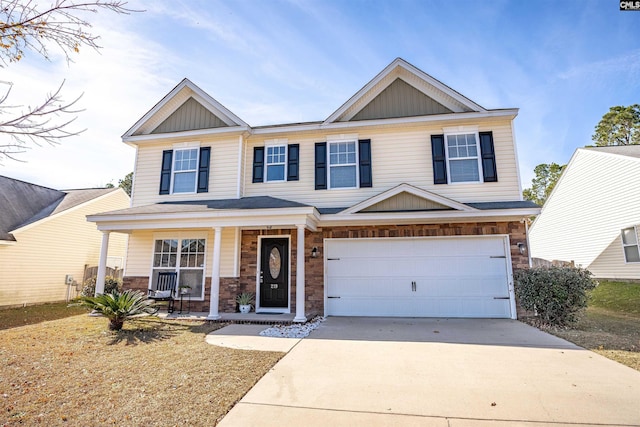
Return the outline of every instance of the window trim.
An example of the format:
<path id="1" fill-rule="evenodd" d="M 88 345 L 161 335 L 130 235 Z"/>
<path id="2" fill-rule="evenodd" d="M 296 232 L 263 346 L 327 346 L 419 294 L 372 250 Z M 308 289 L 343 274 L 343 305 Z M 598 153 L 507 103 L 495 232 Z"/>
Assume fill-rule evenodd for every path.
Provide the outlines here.
<path id="1" fill-rule="evenodd" d="M 176 265 L 172 270 L 178 273 L 178 285 L 180 278 L 179 269 L 192 270 L 199 270 L 201 267 L 180 267 L 180 261 L 182 245 L 183 240 L 188 240 L 199 239 L 204 240 L 204 256 L 202 270 L 202 291 L 201 295 L 191 295 L 190 298 L 193 301 L 204 301 L 206 292 L 207 263 L 209 248 L 208 249 L 209 240 L 207 235 L 203 233 L 154 233 L 151 246 L 151 262 L 149 278 L 148 289 L 153 289 L 153 273 L 155 269 L 164 270 L 170 270 L 172 267 L 154 267 L 155 247 L 156 240 L 177 240 Z"/>
<path id="2" fill-rule="evenodd" d="M 360 188 L 359 175 L 359 143 L 357 138 L 353 140 L 351 139 L 329 140 L 326 142 L 327 146 L 326 151 L 327 183 L 327 190 L 348 190 Z M 340 144 L 350 143 L 354 144 L 355 152 L 355 164 L 347 164 L 331 165 L 330 155 L 331 145 Z M 331 187 L 331 167 L 338 167 L 351 166 L 355 166 L 355 185 L 352 187 Z"/>
<path id="3" fill-rule="evenodd" d="M 468 131 L 460 130 L 462 131 L 450 132 L 444 132 L 444 143 L 446 164 L 447 184 L 451 185 L 468 184 L 480 184 L 484 182 L 483 177 L 482 157 L 479 136 L 479 132 L 476 130 L 466 130 Z M 478 165 L 478 179 L 475 181 L 458 181 L 454 182 L 451 177 L 451 161 L 462 160 L 471 160 L 475 157 L 467 157 L 450 159 L 449 154 L 448 137 L 455 135 L 475 135 L 476 154 L 475 158 Z"/>
<path id="4" fill-rule="evenodd" d="M 264 155 L 264 177 L 263 182 L 266 183 L 272 182 L 273 183 L 278 182 L 276 183 L 287 182 L 288 164 L 288 143 L 278 143 L 276 144 L 268 144 L 263 147 L 265 148 Z M 278 147 L 282 148 L 284 152 L 284 162 L 272 163 L 268 163 L 268 152 L 270 148 L 278 148 Z M 279 180 L 272 179 L 268 179 L 268 170 L 269 166 L 275 166 L 277 165 L 282 165 L 284 168 L 283 179 Z"/>
<path id="5" fill-rule="evenodd" d="M 197 146 L 175 147 L 173 149 L 172 165 L 171 174 L 171 179 L 170 194 L 197 194 L 198 182 L 199 165 L 200 157 L 200 149 L 199 145 Z M 188 151 L 191 150 L 196 150 L 195 168 L 192 170 L 184 170 L 176 171 L 175 167 L 177 156 L 177 152 L 182 151 Z M 177 173 L 194 173 L 194 182 L 193 191 L 183 192 L 175 192 L 174 185 L 175 181 L 175 177 Z"/>
<path id="6" fill-rule="evenodd" d="M 635 246 L 637 249 L 640 256 L 640 243 L 638 240 L 638 231 L 637 226 L 633 225 L 635 226 L 623 228 L 620 233 L 622 246 L 622 250 L 625 264 L 635 264 L 640 263 L 640 261 L 627 261 L 627 255 L 625 249 L 627 247 L 631 247 Z M 624 231 L 629 229 L 633 230 L 636 242 L 632 244 L 628 243 L 625 243 L 624 238 Z"/>

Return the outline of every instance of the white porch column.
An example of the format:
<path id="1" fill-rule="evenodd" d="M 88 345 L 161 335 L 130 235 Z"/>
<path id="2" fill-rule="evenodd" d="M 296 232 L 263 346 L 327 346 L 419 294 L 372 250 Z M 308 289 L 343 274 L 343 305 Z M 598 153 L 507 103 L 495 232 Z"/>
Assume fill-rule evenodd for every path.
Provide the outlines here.
<path id="1" fill-rule="evenodd" d="M 110 232 L 108 231 L 103 231 L 100 255 L 97 275 L 96 282 L 95 292 L 94 296 L 104 293 L 106 270 L 106 263 L 108 251 L 109 238 Z"/>
<path id="2" fill-rule="evenodd" d="M 212 272 L 210 292 L 210 311 L 207 317 L 208 320 L 216 320 L 220 318 L 218 310 L 219 300 L 220 276 L 221 237 L 222 231 L 222 227 L 215 227 L 213 256 Z"/>
<path id="3" fill-rule="evenodd" d="M 293 322 L 306 322 L 305 311 L 305 225 L 297 225 L 297 253 L 296 276 L 296 315 Z"/>

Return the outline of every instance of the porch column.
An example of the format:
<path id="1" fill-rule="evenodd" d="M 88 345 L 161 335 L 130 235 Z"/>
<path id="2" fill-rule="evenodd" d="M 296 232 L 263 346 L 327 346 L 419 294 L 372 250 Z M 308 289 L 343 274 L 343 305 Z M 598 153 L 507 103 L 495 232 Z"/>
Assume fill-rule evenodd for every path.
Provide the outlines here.
<path id="1" fill-rule="evenodd" d="M 297 225 L 297 253 L 296 276 L 296 315 L 293 322 L 306 322 L 305 311 L 305 225 Z"/>
<path id="2" fill-rule="evenodd" d="M 104 293 L 106 270 L 106 263 L 108 251 L 109 238 L 110 232 L 108 231 L 102 231 L 102 239 L 100 255 L 97 275 L 96 282 L 95 292 L 94 296 Z"/>
<path id="3" fill-rule="evenodd" d="M 216 320 L 221 318 L 218 311 L 219 301 L 220 275 L 221 237 L 222 231 L 222 227 L 214 227 L 214 242 L 213 257 L 212 272 L 210 292 L 210 311 L 207 317 L 208 320 Z"/>

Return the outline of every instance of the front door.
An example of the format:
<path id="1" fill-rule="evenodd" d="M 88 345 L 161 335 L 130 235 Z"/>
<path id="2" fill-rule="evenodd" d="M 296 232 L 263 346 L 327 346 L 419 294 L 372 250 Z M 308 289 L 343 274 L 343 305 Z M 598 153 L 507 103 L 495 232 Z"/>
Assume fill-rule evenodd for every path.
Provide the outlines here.
<path id="1" fill-rule="evenodd" d="M 288 306 L 289 280 L 288 267 L 289 263 L 288 258 L 288 239 L 284 238 L 263 238 L 261 241 L 261 255 L 259 277 L 260 294 L 259 301 L 260 308 L 287 308 Z"/>

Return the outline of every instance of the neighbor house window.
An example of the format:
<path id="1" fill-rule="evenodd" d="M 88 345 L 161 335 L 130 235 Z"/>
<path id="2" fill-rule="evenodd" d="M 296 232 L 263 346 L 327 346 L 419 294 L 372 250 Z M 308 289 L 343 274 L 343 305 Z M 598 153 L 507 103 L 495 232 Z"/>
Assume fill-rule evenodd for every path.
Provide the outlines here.
<path id="1" fill-rule="evenodd" d="M 622 230 L 622 241 L 625 259 L 626 263 L 635 262 L 640 262 L 640 253 L 638 245 L 637 232 L 636 227 L 631 227 Z"/>
<path id="2" fill-rule="evenodd" d="M 449 182 L 453 183 L 458 182 L 480 182 L 480 168 L 478 142 L 477 134 L 473 133 L 467 134 L 446 134 L 446 148 L 448 167 Z"/>
<path id="3" fill-rule="evenodd" d="M 196 192 L 197 171 L 198 157 L 198 149 L 185 149 L 181 150 L 175 150 L 174 154 L 173 173 L 173 193 L 192 193 Z"/>
<path id="4" fill-rule="evenodd" d="M 356 141 L 350 142 L 333 142 L 329 143 L 329 188 L 357 188 L 357 164 Z"/>
<path id="5" fill-rule="evenodd" d="M 276 146 L 266 146 L 266 181 L 285 181 L 286 155 L 286 145 L 280 145 Z"/>
<path id="6" fill-rule="evenodd" d="M 151 283 L 152 290 L 157 282 L 158 273 L 163 272 L 178 272 L 178 287 L 183 286 L 188 286 L 188 292 L 191 298 L 204 298 L 204 285 L 205 251 L 206 243 L 206 239 L 159 239 L 154 241 L 153 269 Z"/>

